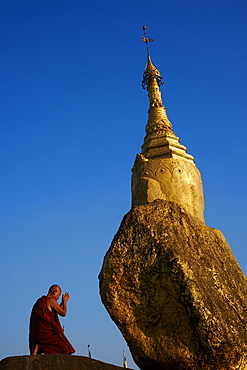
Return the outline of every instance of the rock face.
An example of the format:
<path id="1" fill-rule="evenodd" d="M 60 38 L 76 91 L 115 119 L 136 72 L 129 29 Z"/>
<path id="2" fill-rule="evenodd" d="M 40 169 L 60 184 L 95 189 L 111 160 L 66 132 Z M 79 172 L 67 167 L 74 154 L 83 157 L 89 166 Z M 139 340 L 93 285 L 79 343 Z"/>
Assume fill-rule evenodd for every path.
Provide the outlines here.
<path id="1" fill-rule="evenodd" d="M 111 317 L 120 329 L 130 348 L 133 358 L 141 370 L 174 370 L 179 369 L 210 370 L 247 369 L 247 281 L 221 232 L 207 226 L 196 217 L 184 212 L 176 203 L 163 200 L 157 200 L 152 203 L 135 207 L 125 216 L 105 258 L 100 277 L 100 292 L 102 300 Z"/>
<path id="2" fill-rule="evenodd" d="M 40 355 L 36 356 L 19 356 L 9 357 L 4 359 L 0 361 L 0 370 L 21 370 L 25 369 L 32 370 L 119 370 L 123 368 L 85 357 L 81 356 L 55 355 Z"/>

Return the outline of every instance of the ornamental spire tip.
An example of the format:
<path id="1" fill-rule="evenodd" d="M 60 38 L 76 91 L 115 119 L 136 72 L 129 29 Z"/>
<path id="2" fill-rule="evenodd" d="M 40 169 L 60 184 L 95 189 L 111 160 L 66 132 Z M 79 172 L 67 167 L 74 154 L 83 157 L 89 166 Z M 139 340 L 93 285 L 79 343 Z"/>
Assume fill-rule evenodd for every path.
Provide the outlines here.
<path id="1" fill-rule="evenodd" d="M 146 46 L 147 55 L 148 59 L 146 67 L 143 75 L 142 86 L 144 89 L 148 90 L 148 85 L 151 78 L 155 78 L 157 81 L 159 86 L 164 83 L 162 80 L 163 79 L 159 71 L 154 65 L 151 60 L 149 48 L 149 42 L 151 42 L 155 40 L 153 39 L 149 39 L 147 36 L 146 31 L 147 27 L 143 25 L 143 29 L 144 33 L 142 37 L 142 41 L 145 42 Z"/>
<path id="2" fill-rule="evenodd" d="M 146 31 L 147 27 L 145 26 L 143 26 L 143 32 L 142 41 L 145 42 L 146 46 L 147 55 L 150 56 L 150 53 L 148 43 L 154 41 L 154 39 L 151 39 L 147 38 Z"/>

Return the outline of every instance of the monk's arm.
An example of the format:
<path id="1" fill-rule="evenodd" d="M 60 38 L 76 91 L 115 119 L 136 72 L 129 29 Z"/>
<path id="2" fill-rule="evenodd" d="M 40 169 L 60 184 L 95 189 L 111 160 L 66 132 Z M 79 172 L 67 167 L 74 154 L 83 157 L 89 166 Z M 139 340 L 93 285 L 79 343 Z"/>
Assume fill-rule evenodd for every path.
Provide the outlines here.
<path id="1" fill-rule="evenodd" d="M 65 313 L 65 314 L 61 316 L 65 316 L 67 312 L 67 301 L 68 301 L 70 297 L 70 293 L 66 292 L 66 293 L 62 295 L 62 302 L 60 303 L 60 307 L 62 308 Z"/>
<path id="2" fill-rule="evenodd" d="M 51 299 L 49 303 L 52 308 L 61 316 L 66 316 L 67 310 L 67 302 L 70 297 L 70 295 L 69 293 L 65 293 L 62 297 L 62 301 L 60 305 L 59 305 L 55 299 Z"/>

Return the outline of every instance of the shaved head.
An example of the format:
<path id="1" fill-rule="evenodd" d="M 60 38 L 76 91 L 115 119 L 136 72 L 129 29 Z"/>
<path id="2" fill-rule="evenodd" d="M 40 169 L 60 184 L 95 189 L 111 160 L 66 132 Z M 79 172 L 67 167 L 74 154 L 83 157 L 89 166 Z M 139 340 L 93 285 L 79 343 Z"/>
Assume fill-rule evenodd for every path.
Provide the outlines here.
<path id="1" fill-rule="evenodd" d="M 48 291 L 48 294 L 53 294 L 57 292 L 59 290 L 61 293 L 61 287 L 60 289 L 59 285 L 55 284 L 51 286 Z"/>

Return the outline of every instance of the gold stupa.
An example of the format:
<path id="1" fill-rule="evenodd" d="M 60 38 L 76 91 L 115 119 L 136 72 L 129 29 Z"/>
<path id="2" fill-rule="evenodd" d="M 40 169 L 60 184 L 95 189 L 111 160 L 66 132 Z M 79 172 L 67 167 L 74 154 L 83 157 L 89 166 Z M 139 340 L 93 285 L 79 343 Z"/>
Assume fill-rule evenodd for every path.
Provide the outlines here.
<path id="1" fill-rule="evenodd" d="M 143 77 L 142 85 L 148 92 L 149 101 L 148 120 L 146 127 L 146 134 L 141 153 L 137 155 L 132 171 L 132 207 L 149 203 L 157 199 L 163 199 L 175 202 L 185 211 L 197 217 L 203 221 L 204 201 L 202 183 L 200 172 L 195 165 L 193 156 L 187 153 L 186 147 L 180 144 L 180 140 L 175 134 L 173 130 L 172 125 L 168 118 L 165 107 L 162 101 L 160 87 L 163 82 L 159 71 L 152 62 L 148 47 L 148 42 L 153 40 L 147 39 L 144 26 L 144 32 L 143 41 L 145 41 L 147 46 L 147 62 Z"/>

